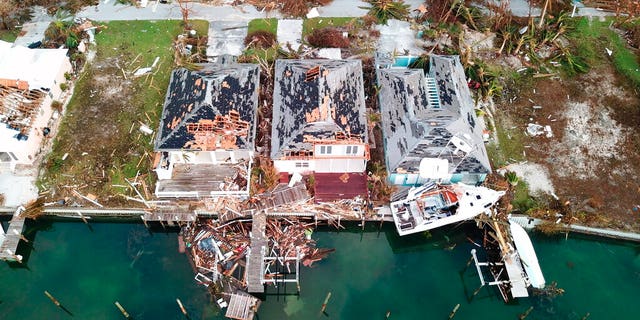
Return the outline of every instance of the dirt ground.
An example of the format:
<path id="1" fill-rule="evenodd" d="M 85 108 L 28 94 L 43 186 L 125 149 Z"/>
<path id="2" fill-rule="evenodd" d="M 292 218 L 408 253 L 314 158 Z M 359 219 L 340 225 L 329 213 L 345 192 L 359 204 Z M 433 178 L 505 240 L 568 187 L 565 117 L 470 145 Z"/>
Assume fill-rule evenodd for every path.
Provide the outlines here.
<path id="1" fill-rule="evenodd" d="M 640 227 L 640 213 L 635 206 L 640 205 L 640 138 L 636 131 L 640 126 L 640 98 L 637 92 L 621 80 L 610 66 L 604 66 L 569 81 L 545 78 L 536 79 L 531 87 L 506 96 L 497 107 L 503 117 L 524 133 L 528 123 L 551 127 L 553 137 L 542 135 L 534 137 L 526 135 L 523 141 L 525 145 L 526 161 L 544 166 L 548 172 L 556 193 L 561 203 L 566 205 L 576 219 L 583 223 L 639 231 Z"/>

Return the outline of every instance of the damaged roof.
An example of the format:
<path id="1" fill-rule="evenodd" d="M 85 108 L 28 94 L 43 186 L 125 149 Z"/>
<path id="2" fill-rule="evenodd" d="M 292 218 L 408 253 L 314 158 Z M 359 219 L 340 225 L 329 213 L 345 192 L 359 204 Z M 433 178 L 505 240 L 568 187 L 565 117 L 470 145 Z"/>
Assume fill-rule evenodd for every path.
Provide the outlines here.
<path id="1" fill-rule="evenodd" d="M 198 64 L 199 69 L 194 71 L 182 68 L 173 71 L 166 96 L 155 148 L 159 151 L 182 150 L 205 151 L 239 149 L 254 150 L 254 145 L 257 114 L 259 78 L 259 67 L 254 64 L 209 64 Z"/>
<path id="2" fill-rule="evenodd" d="M 332 60 L 310 59 L 308 60 L 277 60 L 275 67 L 272 138 L 271 143 L 271 157 L 275 159 L 283 156 L 286 152 L 291 151 L 309 150 L 312 146 L 307 140 L 335 139 L 337 134 L 343 134 L 348 137 L 359 137 L 363 143 L 367 141 L 367 125 L 363 86 L 362 67 L 360 60 Z"/>
<path id="3" fill-rule="evenodd" d="M 477 124 L 473 102 L 467 84 L 463 68 L 457 56 L 442 56 L 432 55 L 430 61 L 430 75 L 426 77 L 422 69 L 408 69 L 400 68 L 378 69 L 379 96 L 387 167 L 390 173 L 419 173 L 420 162 L 424 158 L 444 158 L 449 160 L 450 173 L 490 173 L 491 171 L 482 136 L 482 128 Z M 467 157 L 461 152 L 456 152 L 456 146 L 450 142 L 454 136 L 468 143 L 472 148 Z M 437 99 L 429 99 L 429 93 L 437 95 Z"/>

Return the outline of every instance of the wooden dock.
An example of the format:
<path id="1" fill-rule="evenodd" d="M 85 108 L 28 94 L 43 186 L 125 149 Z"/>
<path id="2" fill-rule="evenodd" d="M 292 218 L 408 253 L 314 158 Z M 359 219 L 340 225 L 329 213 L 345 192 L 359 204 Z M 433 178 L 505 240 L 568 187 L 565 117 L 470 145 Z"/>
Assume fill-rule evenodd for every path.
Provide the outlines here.
<path id="1" fill-rule="evenodd" d="M 165 221 L 170 223 L 175 222 L 181 223 L 182 222 L 195 222 L 197 218 L 197 214 L 194 212 L 182 212 L 158 210 L 153 212 L 149 211 L 145 212 L 142 218 L 145 221 Z"/>
<path id="2" fill-rule="evenodd" d="M 225 317 L 233 319 L 246 320 L 253 320 L 260 303 L 260 300 L 248 294 L 241 292 L 231 294 L 230 300 L 226 312 Z"/>
<path id="3" fill-rule="evenodd" d="M 278 185 L 273 191 L 264 193 L 257 196 L 258 200 L 254 203 L 250 209 L 244 211 L 250 213 L 278 207 L 282 205 L 306 201 L 312 198 L 311 197 L 303 183 L 299 183 L 292 187 L 285 184 Z"/>
<path id="4" fill-rule="evenodd" d="M 0 260 L 21 262 L 22 256 L 16 254 L 17 248 L 21 239 L 23 238 L 22 233 L 24 226 L 25 218 L 20 216 L 21 211 L 22 212 L 23 208 L 21 207 L 16 210 L 9 224 L 8 230 L 5 234 L 3 229 L 0 238 L 2 242 L 0 246 Z M 1 225 L 0 229 L 2 229 Z"/>
<path id="5" fill-rule="evenodd" d="M 263 275 L 263 265 L 265 252 L 267 249 L 267 240 L 265 235 L 266 223 L 266 213 L 263 211 L 253 214 L 253 221 L 252 225 L 250 250 L 247 256 L 247 263 L 245 277 L 247 284 L 247 288 L 250 293 L 260 293 L 264 292 L 264 285 L 262 281 Z"/>

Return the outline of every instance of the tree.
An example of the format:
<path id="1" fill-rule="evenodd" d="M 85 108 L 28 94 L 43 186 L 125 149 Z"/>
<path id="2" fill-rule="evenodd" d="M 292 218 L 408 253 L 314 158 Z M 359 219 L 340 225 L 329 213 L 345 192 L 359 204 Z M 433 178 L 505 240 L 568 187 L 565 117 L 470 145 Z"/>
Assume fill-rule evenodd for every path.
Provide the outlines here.
<path id="1" fill-rule="evenodd" d="M 0 18 L 2 21 L 2 29 L 8 30 L 10 27 L 10 21 L 12 21 L 14 16 L 17 12 L 19 8 L 16 3 L 12 0 L 2 0 L 0 3 Z"/>

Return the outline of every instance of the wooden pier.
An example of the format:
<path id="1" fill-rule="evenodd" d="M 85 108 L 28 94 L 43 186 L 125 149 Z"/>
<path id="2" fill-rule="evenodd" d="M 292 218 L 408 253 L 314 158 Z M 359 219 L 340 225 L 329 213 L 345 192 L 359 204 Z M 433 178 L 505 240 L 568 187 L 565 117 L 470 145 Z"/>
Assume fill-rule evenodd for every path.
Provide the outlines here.
<path id="1" fill-rule="evenodd" d="M 2 240 L 0 247 L 0 260 L 22 262 L 22 256 L 16 254 L 17 248 L 21 239 L 23 238 L 22 233 L 24 226 L 25 218 L 20 216 L 23 209 L 24 208 L 20 207 L 15 212 L 9 224 L 6 234 L 0 225 L 0 240 Z"/>
<path id="2" fill-rule="evenodd" d="M 260 293 L 264 292 L 263 275 L 264 269 L 263 265 L 265 253 L 267 249 L 267 240 L 265 235 L 266 223 L 266 213 L 263 211 L 253 214 L 253 221 L 252 225 L 250 250 L 247 256 L 247 262 L 245 279 L 246 279 L 248 292 L 253 293 Z"/>
<path id="3" fill-rule="evenodd" d="M 179 212 L 172 210 L 158 210 L 156 211 L 146 211 L 141 217 L 145 224 L 150 221 L 162 222 L 166 222 L 170 225 L 174 225 L 174 223 L 179 223 L 195 222 L 197 219 L 197 214 L 194 212 Z"/>
<path id="4" fill-rule="evenodd" d="M 241 292 L 231 294 L 230 300 L 226 312 L 225 317 L 233 319 L 246 320 L 252 320 L 260 304 L 260 300 L 248 294 Z"/>

